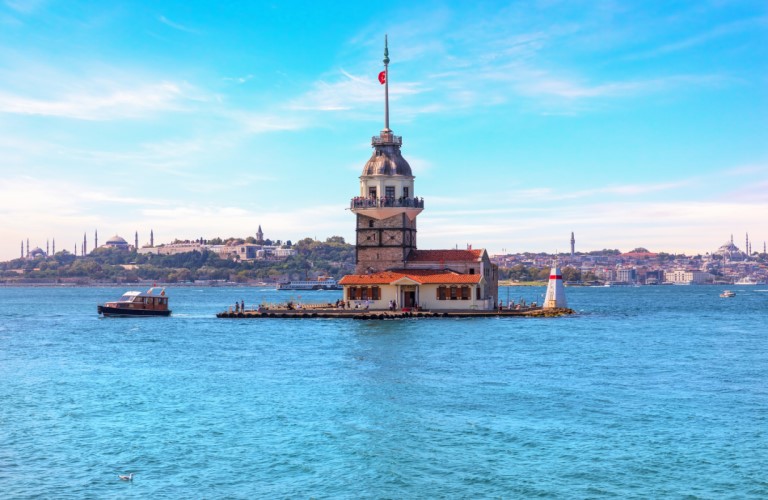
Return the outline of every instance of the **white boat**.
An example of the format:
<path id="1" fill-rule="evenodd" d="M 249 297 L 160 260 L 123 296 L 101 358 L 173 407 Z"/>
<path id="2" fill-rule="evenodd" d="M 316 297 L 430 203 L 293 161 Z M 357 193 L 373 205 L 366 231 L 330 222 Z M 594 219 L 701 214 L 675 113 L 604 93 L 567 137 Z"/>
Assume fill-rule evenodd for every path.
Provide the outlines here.
<path id="1" fill-rule="evenodd" d="M 720 295 L 721 298 L 726 298 L 735 297 L 735 292 L 728 290 L 724 290 Z"/>
<path id="2" fill-rule="evenodd" d="M 294 281 L 283 283 L 277 283 L 277 290 L 341 290 L 342 286 L 338 284 L 336 280 L 332 278 L 320 278 L 316 280 Z"/>
<path id="3" fill-rule="evenodd" d="M 758 284 L 756 280 L 749 276 L 746 276 L 741 278 L 733 284 L 737 285 L 754 285 Z"/>

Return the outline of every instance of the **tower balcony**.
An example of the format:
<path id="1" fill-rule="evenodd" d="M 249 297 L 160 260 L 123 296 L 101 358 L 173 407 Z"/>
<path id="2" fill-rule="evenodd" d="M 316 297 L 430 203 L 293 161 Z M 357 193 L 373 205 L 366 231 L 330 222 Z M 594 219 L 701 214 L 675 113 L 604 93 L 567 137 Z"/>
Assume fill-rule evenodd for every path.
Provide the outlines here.
<path id="1" fill-rule="evenodd" d="M 350 203 L 350 210 L 354 213 L 368 216 L 378 220 L 385 219 L 399 214 L 405 213 L 411 221 L 424 210 L 424 202 L 423 198 L 372 198 L 354 197 Z"/>
<path id="2" fill-rule="evenodd" d="M 372 146 L 393 145 L 402 146 L 402 136 L 396 136 L 390 133 L 383 133 L 379 136 L 372 136 L 371 142 Z"/>

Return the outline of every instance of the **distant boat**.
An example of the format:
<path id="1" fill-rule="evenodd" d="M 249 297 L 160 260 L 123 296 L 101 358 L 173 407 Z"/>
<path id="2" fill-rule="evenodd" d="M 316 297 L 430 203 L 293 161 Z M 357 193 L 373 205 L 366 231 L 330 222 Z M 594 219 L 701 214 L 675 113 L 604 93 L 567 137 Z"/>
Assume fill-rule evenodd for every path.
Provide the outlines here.
<path id="1" fill-rule="evenodd" d="M 336 280 L 332 278 L 320 278 L 317 280 L 293 281 L 282 283 L 277 283 L 277 290 L 341 290 L 342 286 L 338 284 Z"/>
<path id="2" fill-rule="evenodd" d="M 728 290 L 724 290 L 720 295 L 721 298 L 726 298 L 735 297 L 735 292 Z"/>
<path id="3" fill-rule="evenodd" d="M 745 276 L 740 279 L 733 284 L 738 285 L 755 285 L 759 283 L 751 277 L 749 276 Z"/>
<path id="4" fill-rule="evenodd" d="M 125 292 L 120 299 L 97 306 L 97 312 L 105 317 L 165 316 L 170 316 L 172 311 L 168 309 L 169 297 L 165 295 L 165 288 L 159 287 L 152 287 L 147 292 L 133 291 Z"/>

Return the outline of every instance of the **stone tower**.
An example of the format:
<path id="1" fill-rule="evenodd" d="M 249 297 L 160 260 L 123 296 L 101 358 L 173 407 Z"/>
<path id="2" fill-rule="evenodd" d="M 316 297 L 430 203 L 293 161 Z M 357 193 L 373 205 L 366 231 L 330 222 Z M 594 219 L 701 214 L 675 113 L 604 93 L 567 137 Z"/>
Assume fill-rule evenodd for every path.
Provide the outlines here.
<path id="1" fill-rule="evenodd" d="M 256 234 L 256 241 L 259 245 L 264 243 L 264 235 L 261 227 L 259 224 Z"/>
<path id="2" fill-rule="evenodd" d="M 389 126 L 388 79 L 388 48 L 385 36 L 384 69 L 379 76 L 379 81 L 384 85 L 385 107 L 384 128 L 378 136 L 372 137 L 373 154 L 364 167 L 360 179 L 360 195 L 351 200 L 351 211 L 356 214 L 356 275 L 377 272 L 393 268 L 402 268 L 411 251 L 416 250 L 416 217 L 423 209 L 423 199 L 415 198 L 414 179 L 410 166 L 401 153 L 402 137 L 394 135 Z"/>

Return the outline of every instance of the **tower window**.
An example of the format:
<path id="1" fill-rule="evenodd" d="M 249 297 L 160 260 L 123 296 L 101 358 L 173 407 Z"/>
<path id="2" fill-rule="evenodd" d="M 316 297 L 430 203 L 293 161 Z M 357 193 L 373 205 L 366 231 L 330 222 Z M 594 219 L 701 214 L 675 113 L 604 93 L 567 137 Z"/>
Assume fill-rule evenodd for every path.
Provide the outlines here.
<path id="1" fill-rule="evenodd" d="M 372 228 L 374 227 L 374 220 L 369 220 L 369 227 Z"/>
<path id="2" fill-rule="evenodd" d="M 369 190 L 369 197 L 374 198 L 378 197 L 377 196 L 377 192 L 376 187 L 370 187 Z"/>
<path id="3" fill-rule="evenodd" d="M 403 197 L 405 198 L 409 198 L 409 187 L 403 187 Z"/>
<path id="4" fill-rule="evenodd" d="M 385 189 L 385 195 L 387 198 L 394 199 L 395 195 L 395 187 L 393 186 L 386 186 Z"/>

